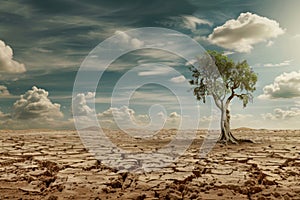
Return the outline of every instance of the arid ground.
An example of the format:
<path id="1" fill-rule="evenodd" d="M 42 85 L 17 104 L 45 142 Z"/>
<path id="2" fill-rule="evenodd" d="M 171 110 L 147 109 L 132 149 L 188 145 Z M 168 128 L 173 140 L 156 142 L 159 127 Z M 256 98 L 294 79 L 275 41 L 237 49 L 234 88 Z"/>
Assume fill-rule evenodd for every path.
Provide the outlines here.
<path id="1" fill-rule="evenodd" d="M 204 131 L 198 131 L 198 138 L 186 152 L 172 165 L 157 171 L 140 174 L 130 173 L 116 170 L 104 165 L 87 152 L 78 136 L 76 131 L 50 131 L 44 130 L 8 131 L 0 130 L 0 199 L 47 199 L 51 200 L 60 199 L 213 199 L 296 199 L 300 199 L 300 130 L 293 131 L 237 129 L 233 131 L 236 137 L 251 139 L 256 143 L 244 143 L 237 145 L 231 145 L 217 144 L 206 158 L 199 159 L 199 150 L 204 135 Z M 107 131 L 113 141 L 121 147 L 128 150 L 142 151 L 148 148 L 158 148 L 169 141 L 175 130 L 165 130 L 151 140 L 139 140 L 126 137 L 118 131 Z"/>

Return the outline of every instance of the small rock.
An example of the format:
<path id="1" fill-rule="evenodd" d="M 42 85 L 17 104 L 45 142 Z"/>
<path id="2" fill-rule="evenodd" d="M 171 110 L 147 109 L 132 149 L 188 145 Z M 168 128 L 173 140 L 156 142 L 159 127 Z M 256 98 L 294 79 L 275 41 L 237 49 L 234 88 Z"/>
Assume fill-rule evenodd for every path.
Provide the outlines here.
<path id="1" fill-rule="evenodd" d="M 196 199 L 200 196 L 198 195 L 195 193 L 194 193 L 188 198 L 192 199 Z"/>
<path id="2" fill-rule="evenodd" d="M 41 192 L 39 188 L 36 188 L 36 187 L 32 185 L 28 185 L 28 186 L 20 188 L 21 191 L 31 193 L 40 193 Z"/>
<path id="3" fill-rule="evenodd" d="M 37 170 L 29 172 L 29 175 L 34 176 L 39 176 L 43 175 L 47 172 L 46 168 L 45 170 Z"/>
<path id="4" fill-rule="evenodd" d="M 266 200 L 266 198 L 262 196 L 261 196 L 256 199 L 258 200 Z"/>
<path id="5" fill-rule="evenodd" d="M 249 189 L 251 191 L 248 191 L 252 194 L 255 194 L 261 192 L 262 190 L 262 188 L 258 186 L 254 186 Z"/>
<path id="6" fill-rule="evenodd" d="M 48 199 L 49 200 L 57 200 L 59 198 L 57 196 L 51 195 L 50 195 Z"/>
<path id="7" fill-rule="evenodd" d="M 274 191 L 273 196 L 277 198 L 281 196 L 278 192 L 275 192 Z"/>
<path id="8" fill-rule="evenodd" d="M 218 196 L 223 196 L 225 194 L 222 192 L 223 191 L 217 193 Z"/>
<path id="9" fill-rule="evenodd" d="M 247 180 L 244 184 L 246 186 L 253 186 L 257 183 L 255 181 L 250 179 L 251 180 Z"/>
<path id="10" fill-rule="evenodd" d="M 229 168 L 225 169 L 227 168 L 223 169 L 211 169 L 211 174 L 222 175 L 228 175 L 232 174 L 233 170 L 231 169 L 227 169 Z"/>
<path id="11" fill-rule="evenodd" d="M 180 192 L 178 191 L 172 191 L 172 193 L 171 191 L 169 195 L 170 199 L 175 200 L 183 199 L 182 198 L 182 196 Z"/>
<path id="12" fill-rule="evenodd" d="M 277 185 L 277 184 L 274 178 L 272 177 L 267 176 L 267 177 L 264 178 L 263 183 L 265 185 Z"/>
<path id="13" fill-rule="evenodd" d="M 9 174 L 4 174 L 0 176 L 0 180 L 3 181 L 15 181 L 17 177 L 17 175 L 13 173 L 7 173 Z"/>

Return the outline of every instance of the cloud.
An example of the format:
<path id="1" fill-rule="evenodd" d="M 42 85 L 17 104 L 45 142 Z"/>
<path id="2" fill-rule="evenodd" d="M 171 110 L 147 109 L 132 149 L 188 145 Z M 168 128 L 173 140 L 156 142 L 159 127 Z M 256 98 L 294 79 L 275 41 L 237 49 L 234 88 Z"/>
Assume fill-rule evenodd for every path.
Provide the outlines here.
<path id="1" fill-rule="evenodd" d="M 1 97 L 5 96 L 9 96 L 10 94 L 6 86 L 2 85 L 0 85 L 0 96 L 3 96 Z"/>
<path id="2" fill-rule="evenodd" d="M 234 54 L 236 52 L 230 51 L 224 51 L 223 55 L 228 56 Z"/>
<path id="3" fill-rule="evenodd" d="M 150 70 L 151 69 L 144 70 L 146 71 L 138 72 L 139 77 L 140 76 L 146 76 L 161 75 L 167 74 L 171 72 L 172 71 L 171 68 L 165 67 L 160 67 L 152 66 L 154 67 Z"/>
<path id="4" fill-rule="evenodd" d="M 22 73 L 26 71 L 25 65 L 14 60 L 13 59 L 13 51 L 11 47 L 7 45 L 2 41 L 0 39 L 0 72 L 9 73 Z"/>
<path id="5" fill-rule="evenodd" d="M 64 120 L 63 118 L 63 114 L 60 110 L 60 104 L 52 103 L 48 97 L 48 93 L 46 90 L 38 88 L 34 85 L 31 90 L 28 90 L 25 94 L 21 95 L 19 99 L 13 104 L 12 111 L 11 113 L 4 113 L 0 111 L 0 122 L 1 128 L 12 129 L 25 129 L 38 128 L 61 129 L 74 129 L 74 124 L 72 119 Z"/>
<path id="6" fill-rule="evenodd" d="M 273 46 L 274 42 L 275 41 L 268 41 L 267 45 L 265 46 L 269 47 Z"/>
<path id="7" fill-rule="evenodd" d="M 115 108 L 111 107 L 103 112 L 98 114 L 98 117 L 109 118 L 114 117 L 114 114 L 116 118 L 122 118 L 120 119 L 126 118 L 130 120 L 132 119 L 135 113 L 135 111 L 134 110 L 127 107 L 127 106 L 123 106 L 119 108 Z"/>
<path id="8" fill-rule="evenodd" d="M 101 124 L 102 125 L 106 128 L 119 128 L 117 127 L 124 128 L 137 128 L 132 126 L 135 123 L 139 125 L 143 125 L 144 126 L 148 124 L 150 119 L 148 115 L 136 115 L 134 110 L 130 108 L 127 106 L 123 106 L 118 108 L 114 107 L 110 107 L 110 108 L 102 112 L 97 114 L 97 116 Z"/>
<path id="9" fill-rule="evenodd" d="M 183 75 L 179 75 L 181 76 L 174 77 L 170 79 L 171 82 L 176 83 L 181 83 L 186 81 L 186 79 Z"/>
<path id="10" fill-rule="evenodd" d="M 213 24 L 207 20 L 198 18 L 194 16 L 188 15 L 183 15 L 182 18 L 183 18 L 183 22 L 185 27 L 194 31 L 195 31 L 198 25 L 207 25 L 212 26 Z"/>
<path id="11" fill-rule="evenodd" d="M 180 116 L 181 115 L 176 112 L 171 112 L 173 113 L 170 113 L 169 117 L 172 118 L 179 118 Z"/>
<path id="12" fill-rule="evenodd" d="M 75 105 L 73 110 L 73 114 L 76 116 L 88 116 L 92 114 L 95 114 L 95 110 L 91 109 L 88 104 L 91 99 L 95 97 L 95 92 L 89 92 L 85 94 L 84 93 L 80 93 L 75 96 L 73 100 L 74 105 Z"/>
<path id="13" fill-rule="evenodd" d="M 38 88 L 34 85 L 31 90 L 28 90 L 25 94 L 20 96 L 20 99 L 16 101 L 13 105 L 13 111 L 12 115 L 13 119 L 22 120 L 36 119 L 41 120 L 46 120 L 44 121 L 57 119 L 63 117 L 63 113 L 60 110 L 60 104 L 54 103 L 52 103 L 50 99 L 48 97 L 48 93 L 46 90 Z"/>
<path id="14" fill-rule="evenodd" d="M 262 117 L 266 120 L 289 120 L 293 118 L 299 118 L 300 120 L 300 107 L 292 107 L 292 108 L 284 110 L 280 108 L 276 108 L 273 113 L 270 113 L 262 114 Z"/>
<path id="15" fill-rule="evenodd" d="M 253 125 L 254 116 L 251 114 L 231 114 L 230 117 L 231 128 L 236 128 L 240 127 Z M 203 116 L 200 119 L 200 127 L 205 128 L 209 127 L 209 124 L 212 123 L 214 127 L 220 129 L 219 124 L 220 116 L 218 113 L 217 115 Z M 216 123 L 217 121 L 217 125 Z M 255 124 L 254 125 L 255 127 Z"/>
<path id="16" fill-rule="evenodd" d="M 231 114 L 231 119 L 233 122 L 233 123 L 238 121 L 245 122 L 245 120 L 246 120 L 253 117 L 253 115 L 249 114 L 233 114 L 232 116 Z"/>
<path id="17" fill-rule="evenodd" d="M 297 35 L 292 36 L 293 39 L 300 39 L 300 34 L 295 34 Z"/>
<path id="18" fill-rule="evenodd" d="M 280 27 L 279 23 L 274 20 L 269 19 L 258 15 L 248 12 L 246 13 L 241 13 L 237 19 L 232 19 L 227 21 L 221 26 L 214 28 L 213 32 L 208 36 L 207 40 L 213 44 L 217 45 L 226 49 L 234 50 L 238 52 L 249 53 L 253 49 L 253 45 L 264 41 L 268 41 L 270 39 L 275 38 L 285 33 L 285 30 Z"/>
<path id="19" fill-rule="evenodd" d="M 166 113 L 159 111 L 161 112 L 152 111 L 151 116 L 147 114 L 136 114 L 135 110 L 132 109 L 127 106 L 123 106 L 118 108 L 112 107 L 102 112 L 97 115 L 100 123 L 102 127 L 116 129 L 116 128 L 135 129 L 139 129 L 141 128 L 147 130 L 158 130 L 162 128 L 178 128 L 180 123 L 182 119 L 181 115 L 176 112 L 172 112 L 167 116 Z M 189 128 L 192 126 L 185 126 L 185 128 Z"/>
<path id="20" fill-rule="evenodd" d="M 3 124 L 3 121 L 9 119 L 11 115 L 6 113 L 3 113 L 0 109 L 0 119 Z M 1 124 L 1 123 L 0 122 L 0 124 Z"/>
<path id="21" fill-rule="evenodd" d="M 270 63 L 264 64 L 264 67 L 279 67 L 286 66 L 290 66 L 290 65 L 293 60 L 287 60 L 285 61 L 284 61 L 280 63 L 275 63 L 277 64 Z"/>
<path id="22" fill-rule="evenodd" d="M 177 16 L 169 17 L 167 20 L 161 21 L 159 23 L 165 26 L 174 28 L 187 29 L 193 31 L 191 32 L 195 32 L 199 26 L 204 25 L 212 26 L 213 24 L 213 23 L 205 19 L 202 19 L 192 15 L 180 15 L 182 16 Z"/>
<path id="23" fill-rule="evenodd" d="M 144 42 L 136 38 L 131 37 L 131 36 L 126 33 L 122 31 L 116 31 L 115 34 L 117 34 L 121 40 L 121 41 L 123 45 L 129 45 L 134 47 L 135 48 L 141 48 L 144 44 Z"/>
<path id="24" fill-rule="evenodd" d="M 287 98 L 291 98 L 300 97 L 300 69 L 298 72 L 294 71 L 289 73 L 284 73 L 276 77 L 273 83 L 269 85 L 266 85 L 263 89 L 263 94 L 259 96 L 259 98 L 264 99 L 268 99 Z"/>
<path id="25" fill-rule="evenodd" d="M 181 124 L 181 123 L 183 120 L 183 116 L 176 112 L 172 112 L 168 115 L 170 116 L 165 116 L 166 121 L 165 126 L 165 128 L 179 128 L 180 124 L 181 126 L 181 128 L 186 129 L 193 127 L 188 124 Z M 189 121 L 191 121 L 190 119 Z"/>
<path id="26" fill-rule="evenodd" d="M 75 122 L 76 128 L 82 129 L 94 126 L 97 122 L 96 120 L 95 122 L 97 115 L 95 109 L 91 107 L 96 94 L 95 92 L 89 92 L 85 93 L 79 93 L 74 96 L 73 95 L 73 100 L 72 111 Z"/>

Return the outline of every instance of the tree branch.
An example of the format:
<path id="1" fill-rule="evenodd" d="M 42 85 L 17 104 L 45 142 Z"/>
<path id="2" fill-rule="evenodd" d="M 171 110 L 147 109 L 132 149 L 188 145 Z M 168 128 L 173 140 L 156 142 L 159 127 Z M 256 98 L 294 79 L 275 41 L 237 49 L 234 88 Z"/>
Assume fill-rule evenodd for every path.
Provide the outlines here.
<path id="1" fill-rule="evenodd" d="M 222 107 L 221 100 L 218 98 L 217 97 L 213 92 L 212 95 L 214 99 L 215 103 L 218 108 L 222 110 Z"/>
<path id="2" fill-rule="evenodd" d="M 231 90 L 231 94 L 226 101 L 226 108 L 228 106 L 230 102 L 234 97 L 235 96 L 236 96 L 235 92 L 234 91 L 234 87 L 232 87 Z"/>

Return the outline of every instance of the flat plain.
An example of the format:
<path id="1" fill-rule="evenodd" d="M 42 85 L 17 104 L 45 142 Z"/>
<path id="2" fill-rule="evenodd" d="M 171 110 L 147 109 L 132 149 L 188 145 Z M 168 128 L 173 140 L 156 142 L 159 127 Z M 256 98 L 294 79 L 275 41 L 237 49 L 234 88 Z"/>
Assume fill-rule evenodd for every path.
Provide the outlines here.
<path id="1" fill-rule="evenodd" d="M 170 165 L 152 172 L 136 173 L 124 170 L 118 170 L 104 164 L 87 151 L 80 139 L 76 131 L 28 130 L 24 131 L 0 130 L 0 199 L 116 199 L 235 199 L 300 199 L 300 130 L 256 130 L 243 128 L 233 130 L 234 135 L 238 138 L 244 138 L 251 139 L 255 143 L 242 143 L 238 145 L 227 145 L 218 143 L 206 157 L 200 159 L 199 150 L 205 135 L 205 131 L 197 131 L 197 137 L 185 153 Z M 104 130 L 110 138 L 118 147 L 130 152 L 141 152 L 161 148 L 170 141 L 177 130 L 163 130 L 154 137 L 146 140 L 131 138 L 118 130 Z"/>

